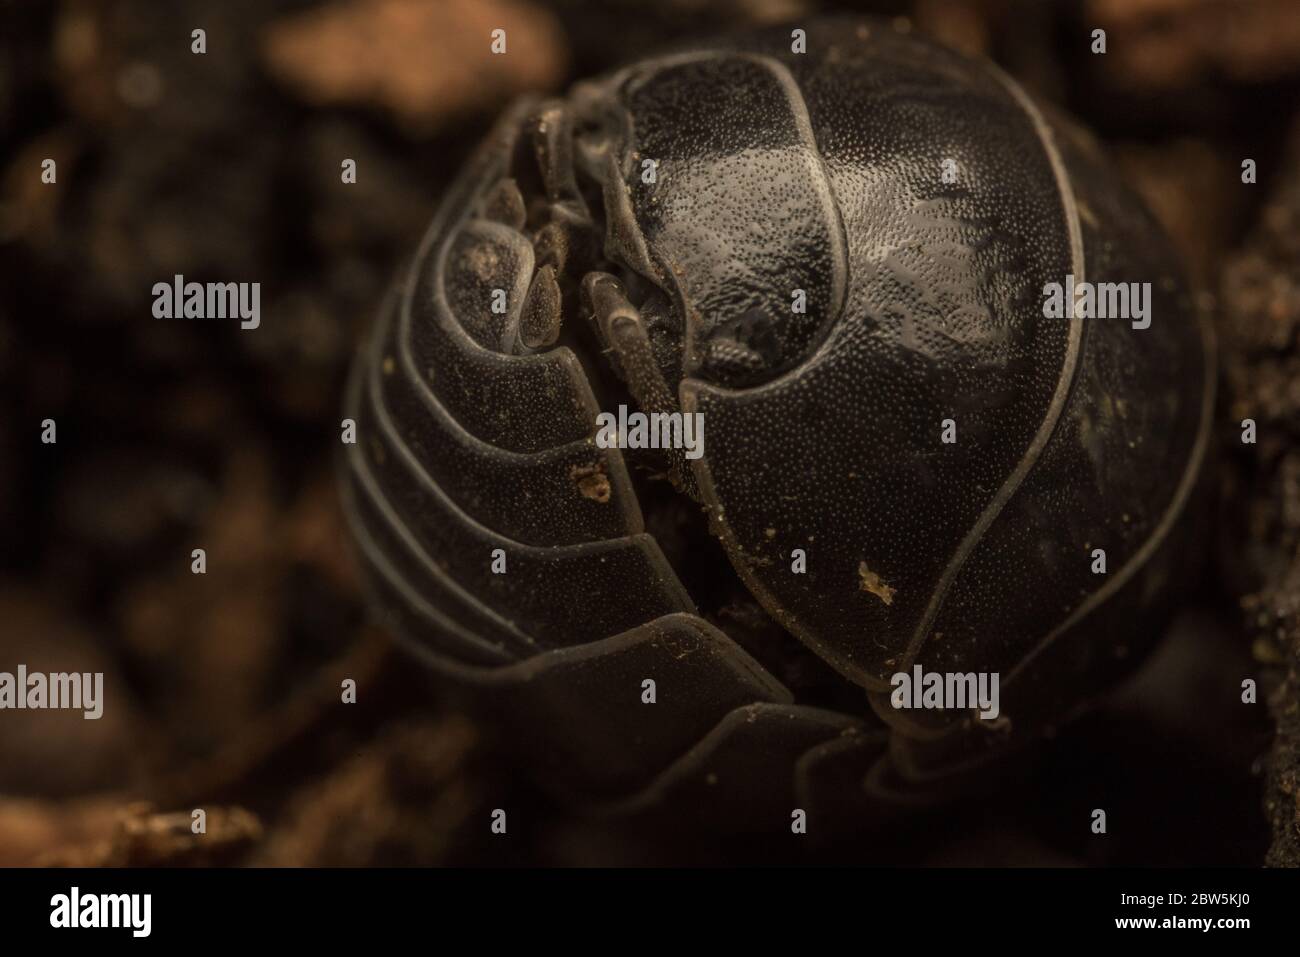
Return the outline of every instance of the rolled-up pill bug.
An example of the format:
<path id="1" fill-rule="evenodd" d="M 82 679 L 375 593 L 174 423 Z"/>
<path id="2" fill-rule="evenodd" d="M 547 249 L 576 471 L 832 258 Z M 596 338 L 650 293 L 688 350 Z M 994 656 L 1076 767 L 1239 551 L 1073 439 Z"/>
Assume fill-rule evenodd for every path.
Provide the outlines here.
<path id="1" fill-rule="evenodd" d="M 872 20 L 834 19 L 716 38 L 577 84 L 565 98 L 524 100 L 509 109 L 451 187 L 354 370 L 346 407 L 360 438 L 345 450 L 344 499 L 376 607 L 418 658 L 494 703 L 552 787 L 585 801 L 628 810 L 686 798 L 753 813 L 853 799 L 874 781 L 930 786 L 1055 728 L 1115 684 L 1144 657 L 1197 565 L 1198 495 L 1213 400 L 1213 341 L 1168 240 L 1083 133 L 1036 102 L 1001 70 Z M 703 418 L 696 448 L 636 449 L 626 433 L 604 448 L 599 416 L 623 412 Z M 1076 291 L 1092 286 L 1099 301 L 1132 291 L 1128 316 L 1092 316 Z M 950 697 L 996 677 L 996 709 Z M 921 686 L 937 674 L 947 708 L 927 709 Z M 1066 289 L 1065 312 L 1052 313 L 1050 290 Z"/>

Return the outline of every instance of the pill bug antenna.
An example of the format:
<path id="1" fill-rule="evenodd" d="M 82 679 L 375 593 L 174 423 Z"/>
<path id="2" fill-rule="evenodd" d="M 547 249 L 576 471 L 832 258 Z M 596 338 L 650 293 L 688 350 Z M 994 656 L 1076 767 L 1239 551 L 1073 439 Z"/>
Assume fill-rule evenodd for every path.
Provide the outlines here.
<path id="1" fill-rule="evenodd" d="M 524 115 L 515 137 L 506 176 L 483 193 L 480 214 L 521 232 L 531 243 L 534 255 L 533 271 L 510 349 L 519 355 L 565 345 L 581 356 L 603 408 L 627 407 L 648 414 L 682 415 L 675 390 L 682 368 L 681 326 L 635 218 L 623 174 L 628 133 L 626 115 L 600 86 L 579 88 L 569 100 L 542 100 Z M 683 448 L 666 448 L 633 455 L 691 497 L 698 498 L 694 476 Z M 579 313 L 592 321 L 566 324 L 565 318 Z"/>
<path id="2" fill-rule="evenodd" d="M 611 357 L 619 374 L 643 413 L 681 414 L 681 409 L 674 391 L 666 379 L 642 313 L 630 302 L 620 281 L 608 272 L 592 271 L 582 281 L 583 300 L 600 340 Z M 694 477 L 686 459 L 684 449 L 675 447 L 662 450 L 668 459 L 668 477 L 678 489 L 698 500 L 699 496 Z"/>
<path id="3" fill-rule="evenodd" d="M 584 299 L 601 341 L 614 356 L 618 370 L 641 407 L 646 412 L 680 412 L 677 400 L 658 366 L 641 314 L 626 297 L 623 286 L 614 276 L 600 272 L 590 272 L 583 279 Z"/>

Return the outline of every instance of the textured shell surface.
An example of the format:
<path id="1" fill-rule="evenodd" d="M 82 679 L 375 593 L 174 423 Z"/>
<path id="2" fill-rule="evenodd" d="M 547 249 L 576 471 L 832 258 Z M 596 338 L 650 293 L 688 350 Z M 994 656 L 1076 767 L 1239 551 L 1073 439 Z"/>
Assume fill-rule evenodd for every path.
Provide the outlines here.
<path id="1" fill-rule="evenodd" d="M 807 25 L 806 52 L 793 53 L 789 28 L 716 38 L 577 84 L 566 97 L 516 103 L 463 169 L 355 366 L 346 405 L 361 438 L 346 450 L 345 502 L 375 601 L 401 640 L 438 671 L 497 700 L 559 789 L 640 808 L 723 768 L 741 789 L 854 790 L 868 766 L 913 780 L 941 775 L 1063 722 L 1138 663 L 1197 564 L 1198 495 L 1213 400 L 1213 341 L 1169 241 L 1084 135 L 995 68 L 872 20 L 832 19 Z M 919 666 L 924 672 L 998 674 L 1002 717 L 994 730 L 967 711 L 901 711 L 890 704 L 891 677 Z M 621 402 L 646 412 L 698 414 L 706 426 L 698 459 L 669 450 L 652 459 L 596 443 L 598 414 Z M 727 577 L 790 647 L 822 664 L 838 686 L 831 696 L 804 690 L 730 627 L 705 577 Z M 1045 288 L 1068 282 L 1143 285 L 1151 320 L 1044 316 Z M 720 544 L 732 567 L 682 557 L 703 552 L 675 541 L 683 520 Z M 642 699 L 646 678 L 658 688 L 653 712 Z"/>

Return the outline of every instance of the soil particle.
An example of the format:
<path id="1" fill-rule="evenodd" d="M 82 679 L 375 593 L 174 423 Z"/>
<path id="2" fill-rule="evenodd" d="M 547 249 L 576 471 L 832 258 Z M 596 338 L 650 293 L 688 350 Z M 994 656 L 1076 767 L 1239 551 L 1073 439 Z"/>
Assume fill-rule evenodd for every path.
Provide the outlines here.
<path id="1" fill-rule="evenodd" d="M 584 497 L 603 504 L 609 502 L 611 495 L 611 488 L 608 478 L 605 473 L 603 464 L 598 463 L 590 466 L 573 466 L 570 470 L 570 477 Z"/>
<path id="2" fill-rule="evenodd" d="M 878 597 L 887 605 L 891 605 L 895 594 L 897 590 L 884 583 L 878 574 L 870 570 L 865 562 L 860 562 L 858 569 L 861 589 Z"/>

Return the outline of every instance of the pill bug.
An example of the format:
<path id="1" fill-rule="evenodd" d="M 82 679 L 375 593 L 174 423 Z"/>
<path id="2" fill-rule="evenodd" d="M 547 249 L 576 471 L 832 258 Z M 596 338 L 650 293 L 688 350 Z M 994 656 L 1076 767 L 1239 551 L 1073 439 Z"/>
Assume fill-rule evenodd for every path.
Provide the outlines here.
<path id="1" fill-rule="evenodd" d="M 1206 455 L 1214 382 L 1212 339 L 1166 237 L 1085 136 L 992 67 L 873 20 L 827 19 L 806 25 L 806 52 L 793 52 L 789 28 L 724 36 L 577 84 L 564 98 L 522 100 L 508 110 L 453 184 L 354 367 L 345 406 L 359 440 L 344 447 L 344 502 L 376 608 L 415 656 L 497 708 L 551 787 L 587 802 L 628 812 L 689 797 L 733 813 L 850 803 L 872 787 L 931 785 L 1059 726 L 1140 662 L 1197 563 L 1198 479 Z M 903 710 L 891 703 L 892 676 L 914 670 L 1000 676 L 1000 718 L 990 723 L 967 709 Z M 703 414 L 703 455 L 600 447 L 596 416 L 620 404 L 645 412 Z M 1113 318 L 1046 318 L 1044 291 L 1064 281 L 1150 284 L 1149 326 Z"/>

